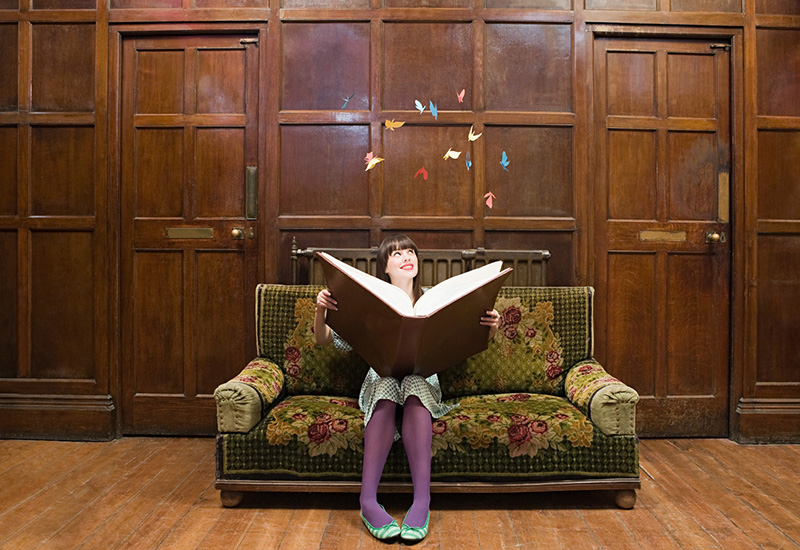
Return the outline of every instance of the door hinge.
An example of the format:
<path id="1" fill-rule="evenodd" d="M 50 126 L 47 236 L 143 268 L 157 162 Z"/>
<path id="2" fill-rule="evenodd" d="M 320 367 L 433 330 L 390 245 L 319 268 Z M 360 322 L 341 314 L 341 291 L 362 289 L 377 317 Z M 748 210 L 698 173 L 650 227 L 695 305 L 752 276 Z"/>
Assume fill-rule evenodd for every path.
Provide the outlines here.
<path id="1" fill-rule="evenodd" d="M 710 49 L 715 50 L 717 50 L 730 51 L 731 47 L 730 44 L 719 43 L 715 43 L 710 45 Z"/>

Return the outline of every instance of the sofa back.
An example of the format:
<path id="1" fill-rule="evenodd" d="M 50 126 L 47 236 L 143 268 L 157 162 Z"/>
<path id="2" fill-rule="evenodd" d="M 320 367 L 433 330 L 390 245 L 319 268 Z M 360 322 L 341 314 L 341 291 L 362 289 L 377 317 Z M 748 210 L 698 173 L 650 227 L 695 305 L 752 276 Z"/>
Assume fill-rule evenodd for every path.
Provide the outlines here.
<path id="1" fill-rule="evenodd" d="M 593 345 L 592 314 L 593 289 L 589 287 L 503 287 L 495 307 L 504 318 L 503 326 L 490 342 L 487 350 L 439 374 L 440 381 L 445 397 L 492 393 L 523 392 L 563 395 L 565 374 L 577 362 L 592 356 Z M 333 395 L 356 397 L 369 367 L 354 353 L 341 352 L 333 346 L 316 346 L 313 332 L 315 299 L 322 286 L 261 284 L 256 288 L 256 317 L 258 354 L 280 366 L 284 372 L 287 390 L 291 395 L 308 394 Z"/>
<path id="2" fill-rule="evenodd" d="M 503 319 L 503 324 L 489 343 L 488 349 L 438 374 L 444 398 L 478 394 L 518 392 L 564 395 L 564 380 L 569 369 L 581 360 L 591 357 L 593 353 L 592 307 L 594 290 L 590 287 L 503 287 L 500 292 L 495 307 Z"/>

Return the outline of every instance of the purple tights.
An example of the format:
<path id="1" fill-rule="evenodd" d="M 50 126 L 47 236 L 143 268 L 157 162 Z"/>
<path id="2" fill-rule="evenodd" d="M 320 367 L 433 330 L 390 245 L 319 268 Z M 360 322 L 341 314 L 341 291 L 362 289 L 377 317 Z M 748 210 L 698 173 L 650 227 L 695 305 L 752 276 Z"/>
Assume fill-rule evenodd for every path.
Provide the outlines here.
<path id="1" fill-rule="evenodd" d="M 406 523 L 413 527 L 422 527 L 427 519 L 430 503 L 430 479 L 432 428 L 432 418 L 429 411 L 424 407 L 417 396 L 409 396 L 403 406 L 402 439 L 410 467 L 414 492 L 413 503 L 406 517 Z M 365 430 L 364 443 L 365 444 L 360 502 L 361 510 L 367 520 L 376 528 L 392 522 L 392 517 L 379 506 L 377 499 L 377 490 L 386 460 L 394 440 L 396 403 L 380 399 Z"/>

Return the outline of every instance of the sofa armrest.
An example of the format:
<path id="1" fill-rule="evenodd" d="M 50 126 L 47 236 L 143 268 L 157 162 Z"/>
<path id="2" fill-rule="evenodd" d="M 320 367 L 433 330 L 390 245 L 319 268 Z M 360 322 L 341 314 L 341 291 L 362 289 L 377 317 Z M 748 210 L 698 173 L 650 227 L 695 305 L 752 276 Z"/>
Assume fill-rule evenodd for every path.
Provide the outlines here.
<path id="1" fill-rule="evenodd" d="M 240 374 L 229 381 L 217 387 L 214 393 L 217 411 L 217 423 L 219 432 L 233 432 L 246 433 L 261 420 L 262 416 L 276 400 L 282 391 L 284 382 L 283 372 L 278 366 L 264 358 L 256 358 L 249 363 Z"/>
<path id="2" fill-rule="evenodd" d="M 568 373 L 565 382 L 565 391 L 569 400 L 579 409 L 606 435 L 635 435 L 635 410 L 639 397 L 637 392 L 617 379 L 609 375 L 601 365 L 592 358 L 578 363 Z"/>

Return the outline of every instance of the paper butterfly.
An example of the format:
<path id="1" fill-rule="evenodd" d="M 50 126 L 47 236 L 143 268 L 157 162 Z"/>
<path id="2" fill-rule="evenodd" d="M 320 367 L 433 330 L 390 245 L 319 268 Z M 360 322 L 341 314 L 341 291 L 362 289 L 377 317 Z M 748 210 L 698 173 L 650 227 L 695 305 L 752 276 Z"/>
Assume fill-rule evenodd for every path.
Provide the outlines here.
<path id="1" fill-rule="evenodd" d="M 341 108 L 342 109 L 343 109 L 348 105 L 349 101 L 353 98 L 355 94 L 352 94 L 348 97 L 343 98 L 344 102 L 344 103 Z"/>
<path id="2" fill-rule="evenodd" d="M 396 122 L 393 118 L 391 121 L 387 119 L 385 122 L 385 127 L 393 131 L 397 128 L 403 127 L 404 123 L 403 121 L 399 122 Z"/>
<path id="3" fill-rule="evenodd" d="M 490 209 L 493 208 L 493 199 L 497 197 L 491 192 L 489 192 L 484 195 L 484 197 L 486 200 L 486 204 Z"/>
<path id="4" fill-rule="evenodd" d="M 468 171 L 469 171 L 472 165 L 472 163 L 470 159 L 470 154 L 468 151 L 466 154 L 466 166 Z"/>
<path id="5" fill-rule="evenodd" d="M 422 114 L 425 108 L 422 103 L 418 100 L 415 100 L 415 105 L 417 110 L 419 110 L 420 114 Z"/>
<path id="6" fill-rule="evenodd" d="M 478 139 L 482 134 L 483 133 L 478 134 L 474 134 L 474 126 L 471 126 L 470 128 L 468 137 L 469 141 L 474 141 Z"/>
<path id="7" fill-rule="evenodd" d="M 434 118 L 438 120 L 438 110 L 437 106 L 432 103 L 432 101 L 429 101 L 429 106 L 431 113 L 432 114 Z"/>
<path id="8" fill-rule="evenodd" d="M 508 171 L 508 167 L 510 163 L 510 162 L 507 155 L 505 151 L 502 151 L 502 157 L 500 163 L 505 171 Z"/>
<path id="9" fill-rule="evenodd" d="M 463 101 L 465 94 L 465 89 L 461 89 L 463 90 L 458 94 L 457 95 L 458 101 L 459 103 L 463 103 Z"/>
<path id="10" fill-rule="evenodd" d="M 447 152 L 445 154 L 443 158 L 446 159 L 451 158 L 456 159 L 460 157 L 461 151 L 453 151 L 453 150 L 449 148 Z"/>
<path id="11" fill-rule="evenodd" d="M 426 170 L 423 165 L 416 173 L 414 177 L 416 179 L 418 175 L 422 174 L 424 180 L 428 180 L 428 174 L 427 170 Z"/>
<path id="12" fill-rule="evenodd" d="M 371 169 L 380 162 L 381 162 L 385 159 L 379 157 L 375 157 L 372 151 L 366 155 L 364 159 L 367 165 L 365 171 L 367 171 Z"/>

